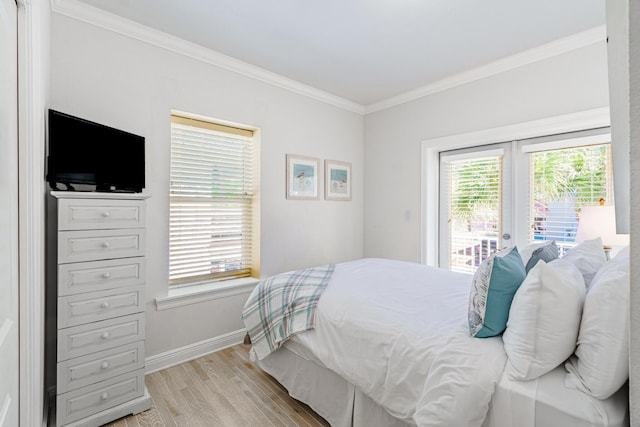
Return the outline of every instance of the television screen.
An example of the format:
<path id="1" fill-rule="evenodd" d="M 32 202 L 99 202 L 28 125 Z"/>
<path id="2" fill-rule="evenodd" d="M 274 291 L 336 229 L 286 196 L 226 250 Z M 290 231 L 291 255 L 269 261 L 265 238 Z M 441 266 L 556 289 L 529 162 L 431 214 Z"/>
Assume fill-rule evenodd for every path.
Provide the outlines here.
<path id="1" fill-rule="evenodd" d="M 145 138 L 140 136 L 53 110 L 49 110 L 48 122 L 49 134 L 49 144 L 47 180 L 53 189 L 75 190 L 74 183 L 95 186 L 95 191 L 118 191 L 141 192 L 145 185 Z M 66 188 L 58 188 L 61 184 Z"/>

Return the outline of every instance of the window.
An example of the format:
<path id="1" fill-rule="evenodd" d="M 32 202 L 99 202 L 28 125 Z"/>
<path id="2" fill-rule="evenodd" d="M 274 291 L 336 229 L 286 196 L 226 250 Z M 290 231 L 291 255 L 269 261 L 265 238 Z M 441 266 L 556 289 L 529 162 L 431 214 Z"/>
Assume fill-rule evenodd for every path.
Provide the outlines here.
<path id="1" fill-rule="evenodd" d="M 555 240 L 562 252 L 575 245 L 581 207 L 586 205 L 613 204 L 613 185 L 609 128 L 606 128 L 450 151 L 440 151 L 439 265 L 454 271 L 473 273 L 481 262 L 500 248 L 517 244 L 522 245 L 537 241 Z"/>
<path id="2" fill-rule="evenodd" d="M 172 115 L 171 122 L 170 209 L 169 278 L 171 285 L 200 282 L 214 279 L 250 276 L 252 264 L 252 234 L 254 193 L 253 160 L 253 131 L 175 115 Z"/>

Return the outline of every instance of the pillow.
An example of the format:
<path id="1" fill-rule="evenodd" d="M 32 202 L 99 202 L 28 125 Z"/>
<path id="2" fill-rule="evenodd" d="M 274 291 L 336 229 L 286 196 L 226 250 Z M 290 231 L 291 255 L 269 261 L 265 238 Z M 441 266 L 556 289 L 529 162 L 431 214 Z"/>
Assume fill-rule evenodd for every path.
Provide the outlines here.
<path id="1" fill-rule="evenodd" d="M 606 399 L 618 390 L 627 380 L 629 373 L 628 363 L 629 351 L 629 343 L 628 339 L 629 329 L 630 261 L 629 251 L 622 251 L 612 260 L 607 262 L 598 272 L 586 297 L 575 356 L 570 359 L 565 365 L 568 372 L 565 383 L 585 392 L 598 399 Z"/>
<path id="2" fill-rule="evenodd" d="M 583 276 L 583 277 L 588 290 L 595 274 L 606 261 L 606 257 L 601 238 L 595 238 L 597 239 L 588 240 L 581 243 L 574 247 L 569 249 L 563 259 L 572 263 L 579 269 Z"/>
<path id="3" fill-rule="evenodd" d="M 570 263 L 562 260 L 558 260 L 548 263 L 541 261 L 531 270 L 514 297 L 509 314 L 507 326 L 503 336 L 504 347 L 507 355 L 507 373 L 512 380 L 529 380 L 534 379 L 554 369 L 568 359 L 575 350 L 586 291 L 582 275 L 578 269 Z"/>
<path id="4" fill-rule="evenodd" d="M 545 245 L 550 243 L 550 241 L 544 241 L 540 242 L 537 242 L 529 244 L 521 248 L 519 248 L 519 252 L 523 261 L 524 264 L 527 265 L 526 264 L 535 250 Z"/>
<path id="5" fill-rule="evenodd" d="M 469 329 L 471 336 L 481 338 L 496 336 L 502 333 L 505 328 L 513 296 L 525 277 L 526 272 L 517 248 L 513 247 L 499 252 L 486 259 L 481 263 L 473 277 L 469 301 L 468 314 Z"/>
<path id="6" fill-rule="evenodd" d="M 622 259 L 624 257 L 629 257 L 630 255 L 630 246 L 626 246 L 624 247 L 618 251 L 614 258 L 618 258 Z"/>
<path id="7" fill-rule="evenodd" d="M 520 253 L 527 273 L 541 260 L 548 262 L 555 260 L 559 257 L 559 252 L 558 247 L 555 241 L 545 242 L 531 244 L 525 247 Z"/>

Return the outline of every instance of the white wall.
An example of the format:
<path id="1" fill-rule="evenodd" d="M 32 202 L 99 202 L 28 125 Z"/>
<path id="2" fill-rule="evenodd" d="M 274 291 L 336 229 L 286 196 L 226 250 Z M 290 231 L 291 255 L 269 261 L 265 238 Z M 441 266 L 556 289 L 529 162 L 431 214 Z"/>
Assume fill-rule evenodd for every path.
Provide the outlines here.
<path id="1" fill-rule="evenodd" d="M 384 257 L 417 262 L 421 262 L 421 141 L 438 137 L 453 135 L 525 122 L 608 106 L 606 43 L 602 42 L 427 96 L 417 100 L 365 116 L 365 160 L 364 255 L 368 257 Z"/>
<path id="2" fill-rule="evenodd" d="M 168 199 L 170 132 L 170 110 L 174 109 L 257 127 L 261 135 L 261 276 L 314 265 L 351 260 L 362 256 L 363 160 L 363 120 L 362 116 L 134 39 L 54 13 L 52 19 L 51 46 L 51 108 L 146 136 L 146 190 L 152 194 L 148 201 L 147 274 L 147 356 L 151 356 L 243 328 L 239 313 L 247 295 L 235 296 L 157 312 L 153 300 L 168 293 Z M 353 200 L 349 202 L 307 201 L 286 201 L 285 196 L 285 153 L 290 153 L 353 162 Z"/>
<path id="3" fill-rule="evenodd" d="M 630 210 L 631 254 L 635 257 L 640 251 L 640 111 L 640 4 L 635 1 L 629 1 L 629 59 L 630 135 Z M 640 264 L 633 262 L 631 266 L 631 283 L 630 306 L 631 317 L 630 342 L 630 396 L 631 426 L 635 427 L 640 426 L 640 357 L 637 357 L 640 353 Z"/>

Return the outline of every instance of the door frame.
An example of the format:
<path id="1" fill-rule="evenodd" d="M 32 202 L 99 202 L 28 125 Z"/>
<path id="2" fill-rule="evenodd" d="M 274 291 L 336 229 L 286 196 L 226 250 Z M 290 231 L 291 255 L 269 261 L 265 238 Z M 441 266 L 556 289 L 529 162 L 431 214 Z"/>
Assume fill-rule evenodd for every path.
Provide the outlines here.
<path id="1" fill-rule="evenodd" d="M 3 134 L 0 151 L 2 152 L 2 172 L 1 185 L 4 205 L 0 214 L 2 226 L 3 264 L 0 282 L 2 288 L 0 306 L 0 356 L 5 363 L 0 368 L 0 380 L 3 384 L 0 388 L 0 425 L 19 425 L 20 410 L 19 355 L 20 324 L 19 291 L 19 259 L 18 230 L 19 224 L 18 205 L 18 88 L 17 57 L 18 39 L 17 18 L 18 14 L 16 0 L 2 0 L 0 7 L 0 22 L 2 37 L 2 73 L 3 84 L 2 117 Z"/>
<path id="2" fill-rule="evenodd" d="M 548 118 L 466 133 L 425 140 L 421 144 L 422 153 L 421 184 L 421 263 L 432 266 L 438 266 L 439 216 L 439 168 L 441 151 L 473 147 L 483 145 L 519 140 L 586 129 L 610 126 L 609 106 L 595 109 Z"/>
<path id="3" fill-rule="evenodd" d="M 20 220 L 18 233 L 19 247 L 19 282 L 20 380 L 20 426 L 39 426 L 46 422 L 46 412 L 44 382 L 44 351 L 45 235 L 44 221 L 45 215 L 44 151 L 45 133 L 44 113 L 46 104 L 49 73 L 49 26 L 51 11 L 49 2 L 32 0 L 16 0 L 18 9 L 18 148 L 19 216 Z"/>

